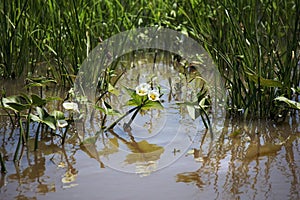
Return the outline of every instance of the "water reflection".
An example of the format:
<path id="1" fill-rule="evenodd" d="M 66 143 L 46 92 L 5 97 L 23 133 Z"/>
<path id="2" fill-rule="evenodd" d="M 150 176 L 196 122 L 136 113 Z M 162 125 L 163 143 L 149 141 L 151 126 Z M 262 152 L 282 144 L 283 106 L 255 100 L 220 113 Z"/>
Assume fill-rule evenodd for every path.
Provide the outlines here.
<path id="1" fill-rule="evenodd" d="M 44 137 L 37 152 L 33 151 L 33 139 L 29 143 L 29 147 L 24 149 L 22 158 L 20 163 L 15 165 L 12 160 L 19 130 L 8 125 L 5 118 L 0 119 L 0 149 L 5 159 L 8 171 L 6 175 L 1 173 L 0 182 L 0 199 L 36 199 L 40 197 L 51 199 L 53 193 L 64 194 L 64 198 L 71 199 L 75 196 L 82 198 L 89 198 L 94 193 L 101 192 L 104 198 L 108 195 L 106 191 L 109 184 L 117 184 L 110 179 L 123 180 L 134 180 L 128 184 L 123 184 L 120 188 L 113 186 L 113 193 L 119 193 L 123 189 L 128 197 L 134 198 L 140 192 L 130 186 L 141 187 L 150 191 L 153 187 L 157 193 L 172 193 L 175 200 L 177 196 L 186 196 L 188 200 L 191 192 L 196 193 L 200 199 L 206 196 L 217 199 L 300 199 L 300 129 L 299 116 L 285 124 L 275 126 L 272 122 L 260 121 L 253 121 L 241 123 L 227 119 L 224 124 L 219 124 L 220 133 L 215 136 L 215 140 L 211 140 L 209 133 L 204 131 L 203 125 L 198 128 L 200 121 L 191 120 L 185 107 L 177 105 L 174 101 L 191 98 L 196 94 L 193 89 L 198 83 L 188 88 L 185 80 L 181 78 L 176 70 L 161 66 L 159 71 L 154 65 L 150 71 L 147 67 L 126 71 L 126 78 L 120 80 L 120 84 L 136 85 L 148 79 L 145 75 L 148 70 L 148 76 L 161 75 L 165 76 L 162 85 L 165 94 L 162 98 L 167 112 L 159 111 L 146 112 L 142 117 L 137 117 L 133 129 L 124 129 L 121 122 L 115 129 L 106 132 L 100 131 L 104 117 L 101 113 L 96 113 L 81 124 L 76 124 L 76 131 L 71 128 L 69 132 L 72 137 L 67 140 L 66 144 L 63 148 L 56 137 Z M 109 169 L 114 166 L 121 166 L 124 171 L 132 171 L 141 176 L 149 176 L 142 179 L 128 178 L 128 174 Z M 127 98 L 109 98 L 109 102 L 116 104 L 118 109 L 123 110 L 122 103 L 128 100 Z M 163 162 L 177 159 L 183 155 L 176 163 L 170 163 L 169 167 L 156 173 L 151 173 L 160 168 Z M 61 103 L 54 102 L 48 109 L 62 110 Z M 66 91 L 53 90 L 50 96 L 62 96 Z M 181 146 L 181 142 L 194 143 L 188 151 Z M 169 146 L 165 144 L 176 134 L 175 146 Z M 86 175 L 88 189 L 80 187 Z M 156 181 L 151 185 L 142 185 L 152 178 Z M 163 129 L 157 126 L 166 122 L 170 123 Z M 142 66 L 147 65 L 148 59 L 138 63 Z M 162 182 L 164 187 L 157 188 L 157 182 Z M 164 133 L 160 138 L 153 137 L 160 132 Z M 187 171 L 191 166 L 195 166 L 195 170 Z M 109 161 L 116 161 L 111 167 Z M 177 183 L 187 183 L 186 187 L 181 185 Z M 93 185 L 97 186 L 96 190 L 91 189 Z M 32 130 L 38 128 L 33 125 Z M 167 186 L 172 189 L 166 191 Z M 151 198 L 150 194 L 144 198 Z M 84 189 L 88 191 L 83 195 Z M 193 139 L 196 132 L 196 140 Z"/>
<path id="2" fill-rule="evenodd" d="M 238 123 L 227 120 L 225 126 L 215 142 L 211 140 L 208 133 L 199 134 L 198 140 L 187 153 L 181 168 L 182 172 L 176 175 L 176 182 L 181 182 L 197 188 L 199 196 L 208 192 L 211 198 L 228 199 L 299 199 L 300 186 L 299 182 L 300 166 L 299 124 L 285 124 L 277 126 L 269 122 Z M 1 174 L 0 183 L 1 199 L 36 199 L 36 195 L 45 195 L 74 187 L 79 187 L 81 183 L 77 180 L 82 168 L 75 167 L 78 152 L 85 152 L 100 163 L 100 167 L 107 167 L 99 160 L 118 153 L 124 144 L 129 152 L 123 157 L 123 161 L 136 167 L 136 172 L 143 176 L 148 175 L 155 170 L 162 155 L 167 152 L 160 145 L 143 140 L 136 140 L 131 131 L 121 134 L 111 131 L 106 134 L 105 148 L 100 148 L 95 146 L 96 139 L 89 145 L 79 146 L 75 143 L 69 143 L 63 148 L 53 140 L 46 140 L 40 144 L 40 150 L 36 152 L 30 151 L 25 153 L 19 165 L 14 165 L 12 161 L 6 159 L 8 175 Z M 1 134 L 2 147 L 1 151 L 6 155 L 11 152 L 14 138 L 3 137 L 11 131 L 7 129 L 6 134 Z M 190 165 L 198 165 L 198 169 L 190 172 L 184 171 Z M 117 178 L 121 178 L 125 175 L 120 172 Z M 161 181 L 165 179 L 161 171 Z M 72 190 L 80 196 L 80 190 L 76 191 Z M 87 156 L 83 161 L 89 163 Z M 106 169 L 105 173 L 112 173 Z M 83 148 L 91 148 L 87 151 Z M 172 181 L 167 184 L 173 185 Z M 169 152 L 169 157 L 173 152 Z M 93 170 L 91 174 L 97 171 Z M 172 171 L 172 167 L 168 170 Z"/>
<path id="3" fill-rule="evenodd" d="M 288 124 L 276 126 L 270 122 L 251 122 L 250 124 L 240 123 L 231 123 L 227 120 L 219 139 L 215 144 L 210 141 L 205 142 L 205 133 L 199 142 L 200 146 L 189 152 L 199 164 L 198 170 L 190 172 L 184 172 L 177 175 L 176 182 L 194 183 L 200 190 L 207 188 L 213 188 L 215 196 L 215 198 L 236 199 L 272 199 L 276 198 L 283 199 L 287 198 L 292 199 L 300 199 L 300 193 L 299 176 L 300 172 L 300 151 L 299 140 L 300 132 L 295 130 L 299 129 L 299 124 Z M 209 143 L 213 147 L 204 153 L 203 147 Z M 240 132 L 234 137 L 230 137 L 234 131 Z"/>

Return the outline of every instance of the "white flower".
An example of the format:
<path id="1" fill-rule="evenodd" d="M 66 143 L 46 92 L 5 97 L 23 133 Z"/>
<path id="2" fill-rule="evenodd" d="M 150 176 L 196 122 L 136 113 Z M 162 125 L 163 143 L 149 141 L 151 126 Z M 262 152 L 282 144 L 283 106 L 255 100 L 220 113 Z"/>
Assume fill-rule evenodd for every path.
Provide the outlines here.
<path id="1" fill-rule="evenodd" d="M 136 87 L 136 94 L 140 95 L 138 96 L 143 96 L 147 95 L 151 87 L 150 85 L 146 83 L 144 83 L 140 84 L 140 85 Z"/>
<path id="2" fill-rule="evenodd" d="M 152 90 L 148 92 L 148 98 L 152 101 L 158 101 L 159 99 L 159 94 L 158 90 Z"/>
<path id="3" fill-rule="evenodd" d="M 73 102 L 64 102 L 63 105 L 63 107 L 67 110 L 75 111 L 79 113 L 78 104 Z"/>

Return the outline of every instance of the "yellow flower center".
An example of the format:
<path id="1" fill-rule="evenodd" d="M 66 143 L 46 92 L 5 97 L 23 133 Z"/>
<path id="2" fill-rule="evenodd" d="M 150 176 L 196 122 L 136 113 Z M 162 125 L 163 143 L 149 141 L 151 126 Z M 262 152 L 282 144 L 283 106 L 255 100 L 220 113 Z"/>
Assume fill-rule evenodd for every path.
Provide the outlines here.
<path id="1" fill-rule="evenodd" d="M 143 89 L 139 90 L 140 95 L 141 94 L 145 94 L 146 93 L 145 90 L 141 90 Z"/>
<path id="2" fill-rule="evenodd" d="M 156 95 L 155 94 L 151 94 L 150 97 L 153 101 L 154 100 L 156 99 Z"/>

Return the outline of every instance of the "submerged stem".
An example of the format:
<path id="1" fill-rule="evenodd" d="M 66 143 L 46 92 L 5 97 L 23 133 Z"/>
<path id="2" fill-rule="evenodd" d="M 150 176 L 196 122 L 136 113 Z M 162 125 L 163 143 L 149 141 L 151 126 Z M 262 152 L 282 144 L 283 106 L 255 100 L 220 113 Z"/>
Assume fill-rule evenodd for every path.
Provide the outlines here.
<path id="1" fill-rule="evenodd" d="M 6 173 L 7 172 L 4 161 L 2 157 L 2 155 L 0 152 L 0 159 L 1 169 L 1 173 Z"/>
<path id="2" fill-rule="evenodd" d="M 17 160 L 19 150 L 20 148 L 21 142 L 22 144 L 23 134 L 22 122 L 19 116 L 20 133 L 20 134 L 16 150 L 15 151 L 14 157 L 13 161 L 17 161 L 18 159 Z"/>
<path id="3" fill-rule="evenodd" d="M 128 123 L 125 124 L 125 129 L 129 128 L 131 124 L 140 110 L 142 106 L 138 106 L 137 109 L 132 116 Z"/>

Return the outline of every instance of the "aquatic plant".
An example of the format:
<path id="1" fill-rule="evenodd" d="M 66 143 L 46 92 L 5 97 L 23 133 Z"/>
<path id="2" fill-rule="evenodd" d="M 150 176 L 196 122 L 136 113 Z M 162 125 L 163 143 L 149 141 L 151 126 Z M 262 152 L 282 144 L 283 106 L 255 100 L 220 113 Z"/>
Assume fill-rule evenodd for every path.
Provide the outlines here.
<path id="1" fill-rule="evenodd" d="M 2 77 L 9 78 L 19 77 L 23 72 L 30 77 L 35 74 L 47 77 L 53 77 L 56 81 L 65 85 L 72 85 L 74 79 L 83 60 L 88 56 L 90 51 L 103 40 L 119 32 L 142 26 L 161 26 L 171 28 L 187 34 L 200 42 L 211 55 L 226 82 L 225 83 L 228 93 L 228 114 L 232 116 L 271 118 L 281 115 L 282 107 L 273 100 L 277 97 L 284 96 L 292 101 L 293 89 L 299 87 L 300 78 L 299 69 L 299 61 L 300 7 L 299 2 L 294 0 L 282 1 L 243 1 L 236 2 L 231 0 L 221 1 L 196 0 L 182 1 L 159 1 L 153 2 L 148 0 L 138 1 L 127 0 L 123 1 L 115 0 L 111 1 L 103 0 L 59 2 L 51 0 L 44 2 L 37 2 L 32 0 L 2 1 L 0 5 L 0 29 L 3 30 L 0 40 L 0 73 Z M 109 84 L 114 85 L 110 80 L 117 63 L 102 74 L 98 87 L 102 92 L 99 97 L 103 97 L 108 91 Z M 287 114 L 290 108 L 285 107 L 283 112 Z"/>
<path id="2" fill-rule="evenodd" d="M 131 98 L 126 104 L 128 106 L 135 106 L 129 110 L 120 117 L 114 122 L 112 124 L 105 128 L 105 130 L 109 130 L 114 128 L 119 122 L 134 111 L 135 111 L 132 116 L 129 122 L 124 124 L 124 129 L 131 129 L 130 125 L 132 123 L 139 111 L 143 110 L 158 109 L 163 109 L 163 106 L 159 100 L 160 95 L 161 95 L 158 88 L 154 88 L 149 84 L 147 83 L 143 83 L 139 85 L 134 89 L 129 88 L 125 87 L 125 89 L 128 94 Z"/>
<path id="3" fill-rule="evenodd" d="M 184 15 L 183 22 L 191 35 L 201 41 L 213 58 L 225 80 L 228 93 L 228 111 L 231 116 L 235 116 L 269 118 L 276 118 L 276 116 L 283 114 L 274 99 L 280 95 L 292 100 L 292 90 L 298 87 L 300 82 L 299 65 L 300 15 L 299 17 L 300 5 L 298 1 L 243 1 L 236 2 L 232 1 L 213 1 L 201 0 L 199 1 L 189 1 L 178 9 Z M 289 107 L 284 110 L 288 111 Z"/>

